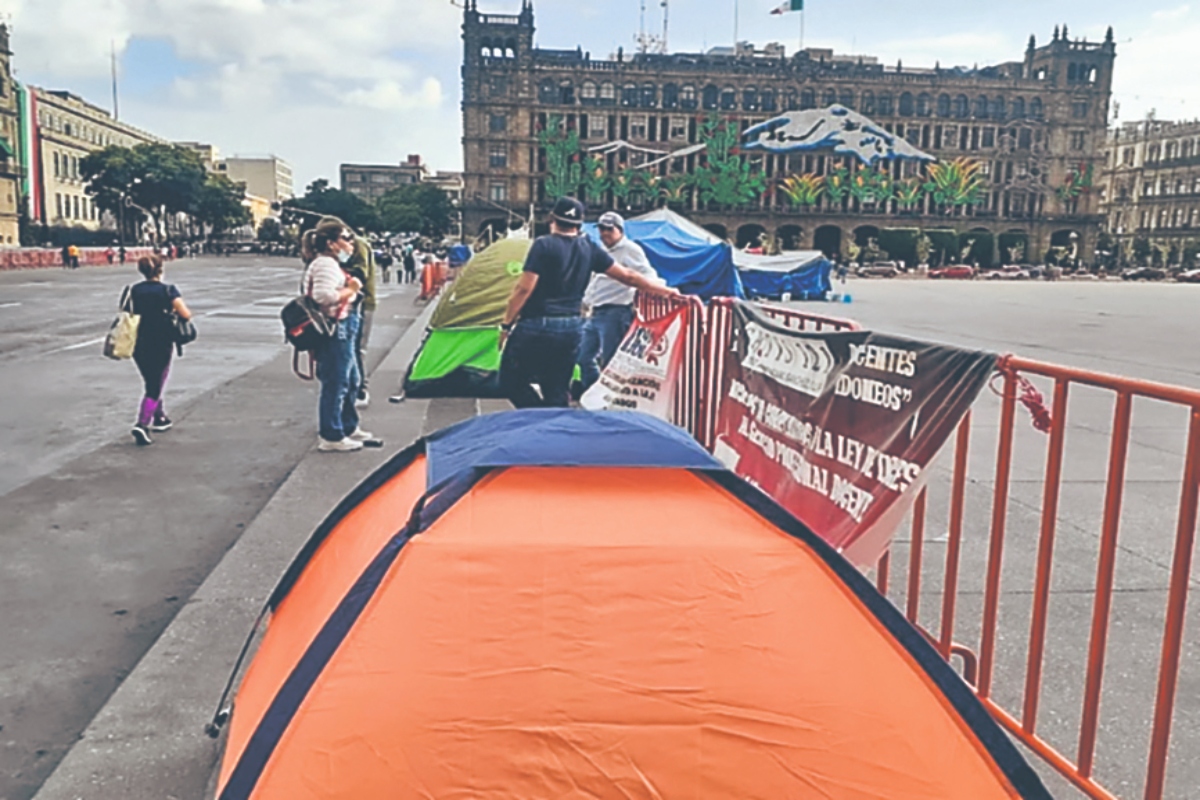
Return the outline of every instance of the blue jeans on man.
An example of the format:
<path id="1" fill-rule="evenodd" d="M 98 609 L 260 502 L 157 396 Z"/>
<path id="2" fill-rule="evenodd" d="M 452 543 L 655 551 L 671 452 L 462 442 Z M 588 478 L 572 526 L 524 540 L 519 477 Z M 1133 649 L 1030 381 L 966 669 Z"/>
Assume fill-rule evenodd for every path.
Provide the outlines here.
<path id="1" fill-rule="evenodd" d="M 327 441 L 340 441 L 358 428 L 360 418 L 354 404 L 361 381 L 355 350 L 361 319 L 356 311 L 338 323 L 336 333 L 322 344 L 316 353 L 317 363 L 317 376 L 321 383 L 319 406 L 320 437 Z"/>
<path id="2" fill-rule="evenodd" d="M 502 355 L 500 371 L 500 384 L 505 395 L 517 408 L 554 407 L 568 407 L 570 399 L 569 389 L 581 340 L 583 324 L 582 317 L 542 317 L 520 320 L 509 337 Z M 534 384 L 540 389 L 540 394 L 534 388 Z"/>
<path id="3" fill-rule="evenodd" d="M 584 391 L 598 381 L 601 373 L 614 356 L 634 320 L 634 308 L 628 305 L 605 305 L 593 308 L 591 318 L 587 320 L 583 333 L 578 360 L 581 373 L 580 380 Z"/>

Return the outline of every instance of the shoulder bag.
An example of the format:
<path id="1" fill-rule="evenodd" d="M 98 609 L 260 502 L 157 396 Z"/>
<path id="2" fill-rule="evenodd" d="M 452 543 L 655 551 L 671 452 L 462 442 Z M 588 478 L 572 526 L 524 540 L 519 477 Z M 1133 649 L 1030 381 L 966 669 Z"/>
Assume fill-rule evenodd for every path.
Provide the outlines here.
<path id="1" fill-rule="evenodd" d="M 132 357 L 136 346 L 138 329 L 140 324 L 140 315 L 134 314 L 130 286 L 126 286 L 121 297 L 118 315 L 114 320 L 105 338 L 103 352 L 106 357 L 116 360 L 128 359 Z"/>

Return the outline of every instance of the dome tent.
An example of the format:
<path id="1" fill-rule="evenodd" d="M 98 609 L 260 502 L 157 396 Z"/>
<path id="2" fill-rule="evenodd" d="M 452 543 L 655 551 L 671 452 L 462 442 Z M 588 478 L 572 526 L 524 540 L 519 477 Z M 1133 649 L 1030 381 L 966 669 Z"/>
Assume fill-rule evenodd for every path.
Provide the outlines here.
<path id="1" fill-rule="evenodd" d="M 485 416 L 446 429 L 398 454 L 345 500 L 304 547 L 268 602 L 273 616 L 237 693 L 217 786 L 221 800 L 323 798 L 512 797 L 686 797 L 965 798 L 1050 798 L 1035 774 L 954 671 L 861 574 L 769 499 L 724 469 L 682 431 L 639 414 L 534 410 Z"/>
<path id="2" fill-rule="evenodd" d="M 469 260 L 459 276 L 442 294 L 430 322 L 426 338 L 410 366 L 404 382 L 405 394 L 412 397 L 500 397 L 498 374 L 500 364 L 499 329 L 509 296 L 521 273 L 525 258 L 532 244 L 529 240 L 501 239 Z"/>

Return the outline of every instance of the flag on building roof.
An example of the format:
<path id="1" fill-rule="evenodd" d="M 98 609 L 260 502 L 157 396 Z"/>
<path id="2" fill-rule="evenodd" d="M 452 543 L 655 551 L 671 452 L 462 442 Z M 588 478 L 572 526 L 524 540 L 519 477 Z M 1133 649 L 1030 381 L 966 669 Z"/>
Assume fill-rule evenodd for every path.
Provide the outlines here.
<path id="1" fill-rule="evenodd" d="M 804 0 L 786 0 L 770 12 L 772 15 L 779 15 L 790 12 L 803 11 L 804 7 Z"/>

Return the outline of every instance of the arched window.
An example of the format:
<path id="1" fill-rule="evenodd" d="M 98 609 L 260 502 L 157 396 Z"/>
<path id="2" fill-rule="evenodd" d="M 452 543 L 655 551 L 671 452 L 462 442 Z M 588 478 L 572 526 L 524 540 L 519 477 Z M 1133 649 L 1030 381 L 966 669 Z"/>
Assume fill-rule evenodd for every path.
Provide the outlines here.
<path id="1" fill-rule="evenodd" d="M 642 85 L 641 92 L 641 107 L 646 108 L 655 108 L 658 104 L 658 96 L 657 87 L 653 84 L 647 83 Z"/>
<path id="2" fill-rule="evenodd" d="M 600 88 L 600 104 L 605 105 L 614 105 L 616 102 L 616 86 L 611 82 L 603 82 Z"/>
<path id="3" fill-rule="evenodd" d="M 816 95 L 814 89 L 807 88 L 803 90 L 801 96 L 800 107 L 802 110 L 815 109 L 817 106 Z"/>
<path id="4" fill-rule="evenodd" d="M 555 102 L 557 93 L 555 84 L 553 80 L 545 79 L 539 85 L 539 102 L 543 104 L 551 104 Z"/>
<path id="5" fill-rule="evenodd" d="M 569 80 L 564 80 L 559 83 L 558 99 L 560 104 L 567 105 L 575 105 L 575 95 L 573 83 Z"/>
<path id="6" fill-rule="evenodd" d="M 991 119 L 1002 120 L 1006 119 L 1007 114 L 1006 99 L 1001 96 L 997 96 L 992 100 L 990 112 Z"/>
<path id="7" fill-rule="evenodd" d="M 894 105 L 893 96 L 888 93 L 882 93 L 877 96 L 876 100 L 877 114 L 884 116 L 890 116 L 894 114 Z"/>
<path id="8" fill-rule="evenodd" d="M 684 109 L 692 110 L 697 107 L 697 100 L 695 87 L 689 84 L 683 86 L 680 95 L 680 107 Z"/>
<path id="9" fill-rule="evenodd" d="M 1068 65 L 1067 78 L 1068 82 L 1074 82 L 1078 80 L 1079 74 L 1077 64 L 1072 63 Z"/>
<path id="10" fill-rule="evenodd" d="M 783 100 L 783 106 L 785 110 L 792 111 L 800 109 L 799 92 L 794 88 L 789 88 L 784 91 Z"/>
<path id="11" fill-rule="evenodd" d="M 1022 98 L 1015 98 L 1012 102 L 1010 113 L 1012 118 L 1017 119 L 1023 119 L 1026 113 L 1025 104 L 1025 100 Z"/>
<path id="12" fill-rule="evenodd" d="M 954 116 L 957 118 L 967 118 L 970 113 L 970 103 L 967 96 L 959 94 L 954 101 Z"/>
<path id="13" fill-rule="evenodd" d="M 677 109 L 679 99 L 678 92 L 678 86 L 672 83 L 664 84 L 662 96 L 662 104 L 664 109 Z"/>
<path id="14" fill-rule="evenodd" d="M 976 99 L 975 106 L 975 118 L 985 119 L 988 117 L 989 101 L 986 96 L 981 95 Z"/>
<path id="15" fill-rule="evenodd" d="M 492 53 L 491 45 L 489 40 L 484 40 L 481 45 L 480 52 L 480 57 L 487 58 L 491 57 Z"/>
<path id="16" fill-rule="evenodd" d="M 1174 159 L 1176 154 L 1176 142 L 1168 142 L 1165 148 L 1165 159 L 1170 160 Z"/>
<path id="17" fill-rule="evenodd" d="M 853 91 L 849 89 L 844 89 L 839 92 L 838 101 L 839 104 L 849 109 L 855 109 L 855 95 Z"/>
<path id="18" fill-rule="evenodd" d="M 765 112 L 772 113 L 776 112 L 778 108 L 775 89 L 767 89 L 762 92 L 760 96 L 760 102 L 761 110 Z"/>
<path id="19" fill-rule="evenodd" d="M 590 104 L 595 102 L 598 96 L 597 87 L 595 83 L 591 81 L 585 81 L 581 86 L 581 91 L 580 96 L 582 101 L 586 104 Z"/>
<path id="20" fill-rule="evenodd" d="M 704 87 L 702 94 L 702 105 L 705 110 L 714 110 L 718 108 L 720 94 L 719 89 L 714 85 L 710 84 Z"/>
<path id="21" fill-rule="evenodd" d="M 1034 97 L 1029 104 L 1029 116 L 1035 119 L 1042 119 L 1044 114 L 1042 99 Z"/>
<path id="22" fill-rule="evenodd" d="M 937 100 L 937 115 L 940 117 L 947 118 L 951 116 L 952 105 L 952 101 L 949 95 L 945 94 L 940 94 Z"/>
<path id="23" fill-rule="evenodd" d="M 504 57 L 512 59 L 516 57 L 516 50 L 517 44 L 515 39 L 510 39 L 505 42 L 504 48 Z"/>
<path id="24" fill-rule="evenodd" d="M 737 93 L 735 88 L 731 86 L 726 86 L 721 90 L 720 101 L 720 108 L 723 110 L 736 110 L 737 106 Z"/>
<path id="25" fill-rule="evenodd" d="M 873 92 L 869 91 L 865 91 L 861 94 L 860 101 L 860 110 L 863 114 L 870 115 L 875 113 L 875 97 Z"/>
<path id="26" fill-rule="evenodd" d="M 899 105 L 899 112 L 900 116 L 912 116 L 914 112 L 914 100 L 913 95 L 909 92 L 905 92 L 900 96 Z"/>
<path id="27" fill-rule="evenodd" d="M 921 93 L 917 98 L 916 112 L 918 116 L 930 116 L 932 112 L 932 105 L 931 96 L 926 93 Z"/>
<path id="28" fill-rule="evenodd" d="M 638 103 L 638 88 L 636 84 L 630 83 L 623 85 L 621 93 L 621 101 L 620 103 L 622 107 L 636 107 Z"/>
<path id="29" fill-rule="evenodd" d="M 831 88 L 824 89 L 822 96 L 822 107 L 828 107 L 837 103 L 837 93 L 835 89 Z"/>
<path id="30" fill-rule="evenodd" d="M 755 87 L 747 87 L 743 90 L 742 97 L 742 109 L 745 111 L 758 111 L 760 107 L 758 91 Z"/>

